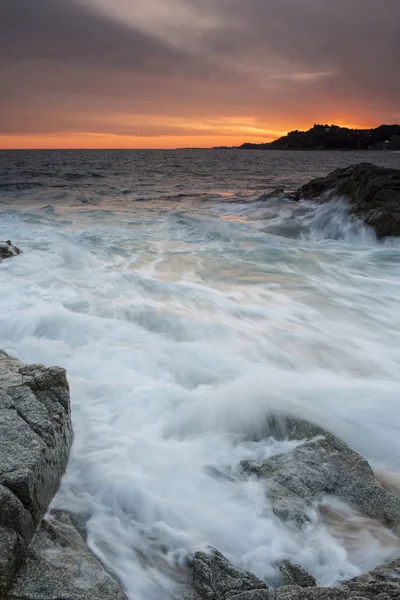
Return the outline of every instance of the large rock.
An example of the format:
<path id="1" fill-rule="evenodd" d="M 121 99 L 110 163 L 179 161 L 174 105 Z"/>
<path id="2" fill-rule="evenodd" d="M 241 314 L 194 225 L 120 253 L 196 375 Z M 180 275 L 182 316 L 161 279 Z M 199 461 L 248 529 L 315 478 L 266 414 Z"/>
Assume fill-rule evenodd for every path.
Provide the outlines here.
<path id="1" fill-rule="evenodd" d="M 13 243 L 9 240 L 5 241 L 0 240 L 0 260 L 7 258 L 8 258 L 22 254 L 22 251 L 18 248 L 12 244 Z"/>
<path id="2" fill-rule="evenodd" d="M 47 519 L 42 520 L 57 490 L 66 467 L 73 436 L 72 432 L 69 390 L 65 370 L 57 367 L 46 368 L 42 365 L 26 365 L 0 350 L 0 600 L 127 600 L 118 583 L 108 573 L 86 545 L 84 524 L 78 516 L 54 510 Z"/>
<path id="3" fill-rule="evenodd" d="M 60 481 L 66 467 L 72 438 L 72 432 L 69 397 L 69 390 L 65 370 L 57 367 L 47 368 L 41 365 L 27 366 L 1 351 L 0 356 L 0 547 L 0 594 L 8 588 L 36 530 L 59 486 Z"/>
<path id="4" fill-rule="evenodd" d="M 325 202 L 336 196 L 344 196 L 351 204 L 351 212 L 373 228 L 379 238 L 387 236 L 400 236 L 400 170 L 380 167 L 367 163 L 361 163 L 345 168 L 336 170 L 327 176 L 313 180 L 298 190 L 293 197 L 297 200 L 311 200 L 319 202 Z"/>
<path id="5" fill-rule="evenodd" d="M 287 454 L 274 456 L 266 460 L 260 465 L 246 461 L 241 462 L 244 471 L 257 476 L 265 481 L 268 498 L 275 514 L 284 520 L 291 520 L 301 524 L 308 520 L 308 515 L 317 501 L 327 495 L 335 496 L 366 516 L 380 520 L 386 525 L 393 528 L 400 525 L 400 499 L 382 487 L 376 479 L 368 462 L 338 438 L 321 428 L 308 422 L 289 418 L 285 419 L 272 418 L 269 422 L 270 432 L 278 439 L 286 438 L 306 441 Z"/>
<path id="6" fill-rule="evenodd" d="M 323 496 L 332 495 L 340 498 L 367 516 L 378 519 L 389 526 L 394 527 L 400 523 L 400 500 L 381 486 L 375 478 L 369 464 L 343 442 L 317 425 L 296 418 L 273 416 L 267 422 L 267 431 L 277 439 L 303 440 L 302 444 L 287 454 L 275 456 L 258 465 L 247 461 L 242 463 L 244 471 L 262 478 L 265 482 L 268 499 L 275 513 L 285 520 L 293 520 L 300 525 L 307 521 L 309 512 Z M 270 588 L 253 574 L 234 566 L 216 550 L 212 549 L 209 554 L 198 552 L 188 561 L 189 581 L 190 590 L 184 595 L 185 600 L 400 600 L 400 559 L 346 582 L 342 586 L 335 588 L 318 587 L 313 577 L 300 566 L 284 561 L 278 565 L 280 572 L 280 586 L 275 589 Z"/>
<path id="7" fill-rule="evenodd" d="M 304 587 L 300 585 L 284 585 L 276 589 L 268 588 L 265 583 L 260 580 L 251 573 L 234 566 L 221 554 L 217 550 L 212 550 L 209 555 L 198 551 L 188 563 L 191 589 L 184 596 L 184 600 L 400 600 L 400 559 L 347 582 L 342 587 L 332 588 L 318 587 L 314 585 Z M 309 575 L 311 584 L 313 579 Z"/>

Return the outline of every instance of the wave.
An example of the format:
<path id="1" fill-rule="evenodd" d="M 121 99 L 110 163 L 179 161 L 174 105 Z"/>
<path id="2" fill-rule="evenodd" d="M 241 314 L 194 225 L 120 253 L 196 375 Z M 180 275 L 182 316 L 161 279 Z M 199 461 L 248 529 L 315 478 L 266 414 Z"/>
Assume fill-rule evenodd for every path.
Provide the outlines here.
<path id="1" fill-rule="evenodd" d="M 263 195 L 243 204 L 240 214 L 247 222 L 263 232 L 293 239 L 301 239 L 315 242 L 331 240 L 336 241 L 344 241 L 352 244 L 367 245 L 376 244 L 377 240 L 373 229 L 365 225 L 362 221 L 351 214 L 349 204 L 343 199 L 337 198 L 323 204 L 306 201 L 296 202 L 287 198 L 283 191 L 275 196 Z"/>

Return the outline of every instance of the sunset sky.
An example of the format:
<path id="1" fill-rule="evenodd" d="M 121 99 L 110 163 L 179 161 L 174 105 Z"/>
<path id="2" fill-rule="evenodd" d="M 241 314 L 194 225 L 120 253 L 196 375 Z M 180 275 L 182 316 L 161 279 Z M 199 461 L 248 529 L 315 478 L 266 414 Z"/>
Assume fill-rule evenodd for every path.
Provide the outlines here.
<path id="1" fill-rule="evenodd" d="M 400 0 L 0 0 L 0 148 L 167 148 L 185 146 L 235 145 L 247 141 L 270 141 L 292 129 L 308 128 L 317 122 L 369 127 L 385 123 L 400 122 Z"/>

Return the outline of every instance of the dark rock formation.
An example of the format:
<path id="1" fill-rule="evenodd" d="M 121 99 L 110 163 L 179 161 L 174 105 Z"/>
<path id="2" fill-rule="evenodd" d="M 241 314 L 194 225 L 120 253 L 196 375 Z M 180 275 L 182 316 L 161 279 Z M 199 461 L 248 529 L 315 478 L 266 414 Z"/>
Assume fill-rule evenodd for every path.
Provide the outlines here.
<path id="1" fill-rule="evenodd" d="M 274 456 L 258 465 L 243 460 L 242 465 L 244 470 L 265 480 L 268 498 L 274 512 L 283 520 L 291 520 L 301 524 L 307 521 L 309 511 L 322 496 L 331 495 L 340 499 L 366 516 L 380 520 L 390 528 L 400 524 L 400 499 L 384 489 L 376 479 L 368 462 L 355 452 L 345 443 L 321 428 L 308 422 L 294 419 L 279 420 L 275 418 L 269 422 L 270 431 L 276 438 L 303 439 L 307 441 L 287 454 Z"/>
<path id="2" fill-rule="evenodd" d="M 53 515 L 50 521 L 42 520 L 57 490 L 66 467 L 73 435 L 71 421 L 69 391 L 65 370 L 57 367 L 46 368 L 42 365 L 26 365 L 0 350 L 0 598 L 6 600 L 101 600 L 112 599 L 121 600 L 125 597 L 118 585 L 106 572 L 87 547 L 81 535 L 74 529 L 71 518 L 61 512 Z"/>
<path id="3" fill-rule="evenodd" d="M 374 229 L 378 238 L 400 235 L 400 170 L 383 168 L 367 163 L 362 163 L 341 169 L 336 170 L 327 176 L 313 180 L 298 190 L 294 195 L 295 200 L 312 200 L 316 202 L 326 202 L 336 196 L 342 196 L 350 202 L 352 213 Z"/>
<path id="4" fill-rule="evenodd" d="M 315 124 L 312 128 L 307 131 L 293 130 L 286 135 L 270 143 L 264 143 L 260 144 L 252 143 L 246 143 L 239 147 L 240 149 L 277 150 L 357 150 L 378 149 L 387 150 L 400 148 L 400 125 L 382 125 L 374 129 L 351 129 L 337 125 L 321 124 Z"/>
<path id="5" fill-rule="evenodd" d="M 3 241 L 0 240 L 0 260 L 22 254 L 22 251 L 18 248 L 12 244 L 11 240 Z"/>

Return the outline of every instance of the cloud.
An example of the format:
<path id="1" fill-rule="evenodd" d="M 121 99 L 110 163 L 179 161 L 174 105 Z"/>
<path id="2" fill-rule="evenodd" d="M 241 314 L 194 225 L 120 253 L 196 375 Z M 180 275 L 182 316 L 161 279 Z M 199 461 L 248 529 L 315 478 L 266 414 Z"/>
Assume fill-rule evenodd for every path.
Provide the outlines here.
<path id="1" fill-rule="evenodd" d="M 223 118 L 234 119 L 246 124 L 246 118 L 253 119 L 260 131 L 281 130 L 320 120 L 345 120 L 361 124 L 395 120 L 398 114 L 400 46 L 398 39 L 400 3 L 396 0 L 260 0 L 134 0 L 12 0 L 0 2 L 0 77 L 4 85 L 0 99 L 0 134 L 91 132 L 133 135 L 153 135 L 157 127 L 177 136 L 201 131 L 209 120 L 216 135 L 226 136 L 227 128 L 219 126 Z M 171 119 L 181 119 L 181 126 L 174 124 L 171 129 Z"/>

